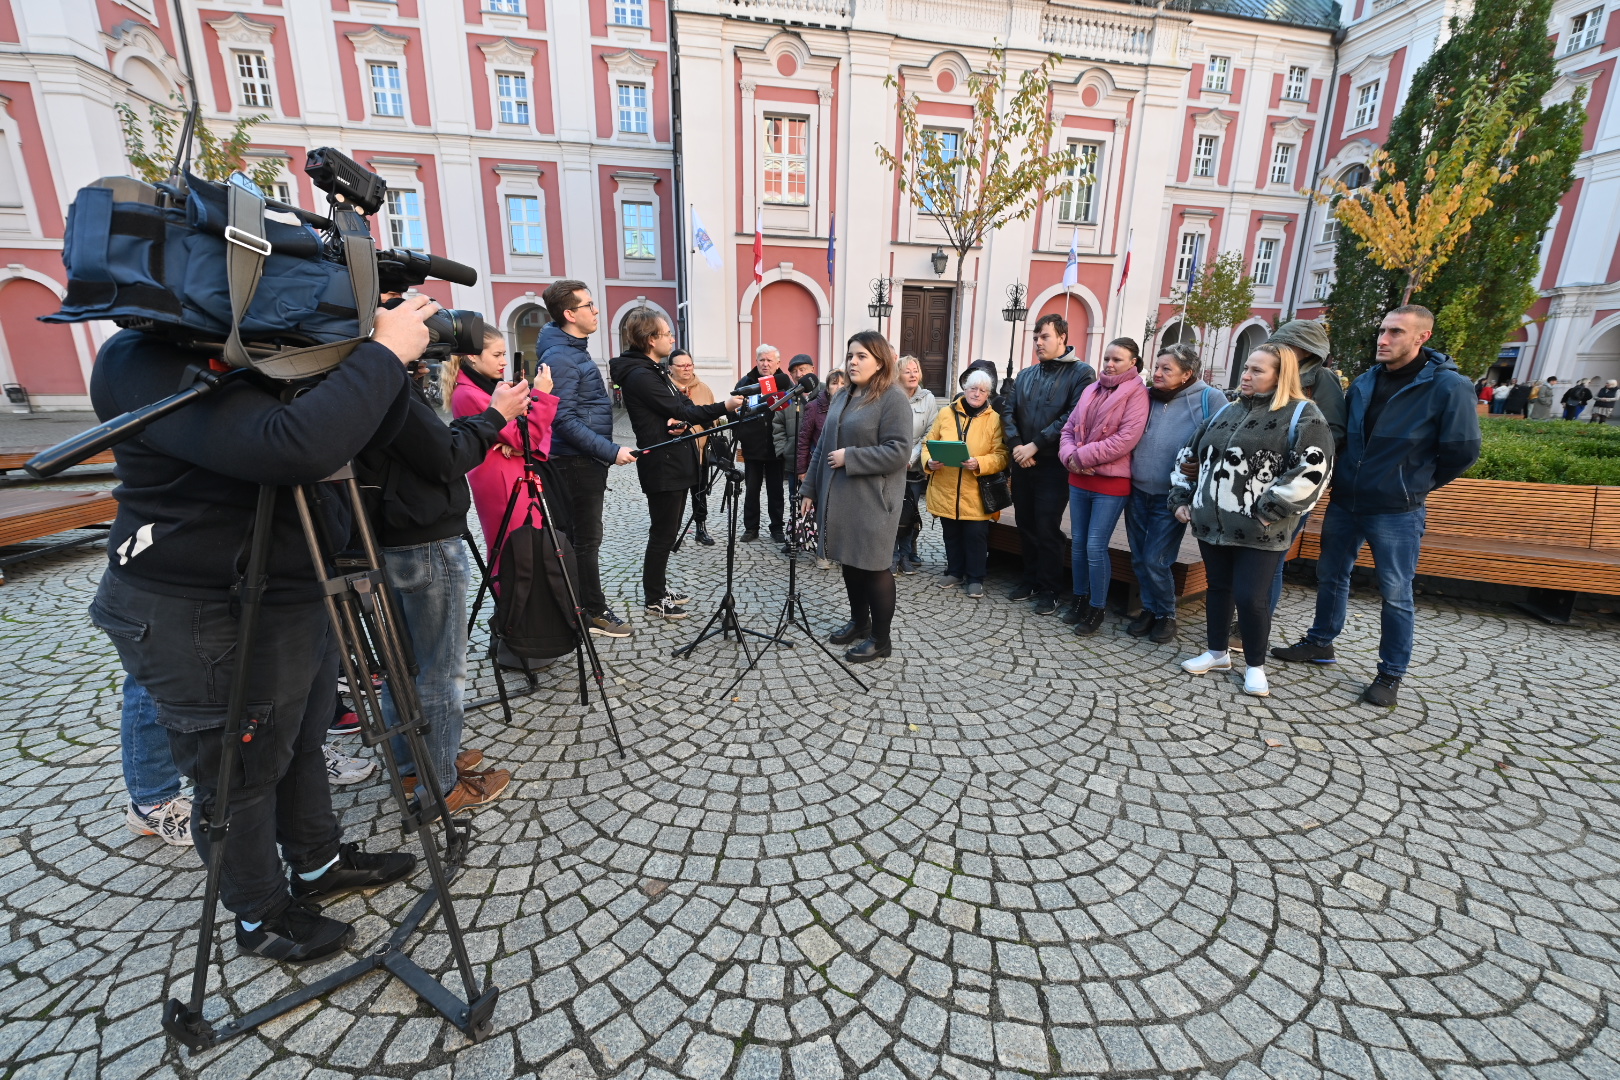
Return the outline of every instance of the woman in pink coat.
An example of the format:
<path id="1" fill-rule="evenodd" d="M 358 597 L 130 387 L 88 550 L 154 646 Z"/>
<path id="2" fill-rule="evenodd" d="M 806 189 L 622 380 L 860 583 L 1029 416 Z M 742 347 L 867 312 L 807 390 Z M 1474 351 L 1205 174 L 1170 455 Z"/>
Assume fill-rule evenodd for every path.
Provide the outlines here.
<path id="1" fill-rule="evenodd" d="M 523 472 L 523 445 L 519 425 L 528 422 L 530 447 L 539 459 L 549 455 L 553 422 L 560 400 L 550 393 L 553 383 L 548 366 L 541 364 L 534 381 L 536 392 L 526 418 L 513 419 L 504 429 L 482 463 L 467 475 L 491 562 L 494 556 L 493 545 L 502 531 L 502 515 Z M 507 348 L 502 333 L 486 326 L 483 353 L 452 358 L 443 365 L 441 376 L 454 417 L 475 415 L 487 409 L 496 383 L 506 378 Z M 526 492 L 519 496 L 512 518 L 513 526 L 524 520 L 531 501 Z"/>
<path id="2" fill-rule="evenodd" d="M 1095 633 L 1103 621 L 1111 572 L 1109 542 L 1131 494 L 1131 454 L 1144 432 L 1151 404 L 1140 374 L 1140 348 L 1131 338 L 1118 338 L 1105 346 L 1101 375 L 1084 389 L 1060 436 L 1059 459 L 1069 471 L 1071 550 L 1074 599 L 1061 616 L 1081 636 Z"/>

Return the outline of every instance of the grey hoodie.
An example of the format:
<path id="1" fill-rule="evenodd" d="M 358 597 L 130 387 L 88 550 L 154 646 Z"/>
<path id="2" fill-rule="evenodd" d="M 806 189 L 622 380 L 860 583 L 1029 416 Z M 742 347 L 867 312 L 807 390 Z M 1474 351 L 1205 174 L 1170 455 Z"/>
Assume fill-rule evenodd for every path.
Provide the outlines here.
<path id="1" fill-rule="evenodd" d="M 1150 400 L 1150 410 L 1145 430 L 1132 455 L 1132 483 L 1135 488 L 1149 494 L 1163 496 L 1168 492 L 1171 472 L 1177 455 L 1203 423 L 1227 404 L 1226 396 L 1199 378 L 1185 385 L 1170 401 Z"/>

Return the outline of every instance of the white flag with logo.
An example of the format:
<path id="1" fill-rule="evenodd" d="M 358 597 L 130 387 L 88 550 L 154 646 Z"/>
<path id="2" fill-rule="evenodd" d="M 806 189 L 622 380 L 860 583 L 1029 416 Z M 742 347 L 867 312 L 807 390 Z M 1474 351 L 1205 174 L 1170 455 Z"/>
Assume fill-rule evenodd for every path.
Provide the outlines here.
<path id="1" fill-rule="evenodd" d="M 704 256 L 711 269 L 720 270 L 724 267 L 721 255 L 694 208 L 692 212 L 693 238 L 694 245 Z"/>

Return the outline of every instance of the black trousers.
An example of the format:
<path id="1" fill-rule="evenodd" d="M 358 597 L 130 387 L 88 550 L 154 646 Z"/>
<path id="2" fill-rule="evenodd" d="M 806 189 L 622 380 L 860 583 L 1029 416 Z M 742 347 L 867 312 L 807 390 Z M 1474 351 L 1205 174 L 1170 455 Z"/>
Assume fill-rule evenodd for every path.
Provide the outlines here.
<path id="1" fill-rule="evenodd" d="M 594 459 L 578 455 L 564 455 L 551 459 L 564 486 L 569 503 L 574 530 L 573 541 L 579 579 L 577 586 L 581 605 L 590 616 L 601 615 L 609 609 L 600 580 L 599 554 L 603 538 L 603 517 L 609 467 Z"/>
<path id="2" fill-rule="evenodd" d="M 692 503 L 694 524 L 698 526 L 705 526 L 708 519 L 708 492 L 704 483 L 700 483 L 690 489 Z"/>
<path id="3" fill-rule="evenodd" d="M 851 611 L 851 620 L 857 625 L 870 621 L 872 638 L 879 642 L 889 642 L 892 623 L 896 608 L 896 579 L 888 567 L 873 572 L 843 565 L 842 572 Z"/>
<path id="4" fill-rule="evenodd" d="M 770 525 L 772 530 L 780 530 L 783 524 L 784 490 L 784 464 L 781 458 L 774 456 L 766 460 L 745 459 L 745 471 L 746 489 L 743 512 L 744 531 L 758 532 L 760 525 L 760 486 L 765 485 Z"/>
<path id="5" fill-rule="evenodd" d="M 946 557 L 946 575 L 958 577 L 968 584 L 983 583 L 987 573 L 988 544 L 990 521 L 961 520 L 950 518 L 938 518 L 942 528 Z"/>
<path id="6" fill-rule="evenodd" d="M 1228 649 L 1231 620 L 1235 606 L 1246 665 L 1263 666 L 1266 658 L 1273 612 L 1271 595 L 1273 580 L 1284 552 L 1199 542 L 1207 573 L 1206 613 L 1207 646 L 1213 653 Z"/>
<path id="7" fill-rule="evenodd" d="M 1036 457 L 1037 464 L 1027 468 L 1013 464 L 1011 480 L 1013 502 L 1023 559 L 1023 583 L 1038 593 L 1064 594 L 1072 590 L 1070 543 L 1061 530 L 1062 515 L 1069 503 L 1068 472 L 1057 459 L 1055 451 L 1043 451 Z"/>
<path id="8" fill-rule="evenodd" d="M 279 914 L 290 900 L 286 873 L 276 847 L 297 872 L 312 872 L 337 856 L 342 831 L 333 810 L 322 747 L 336 694 L 338 659 L 324 607 L 316 603 L 262 606 L 254 655 L 249 659 L 248 720 L 254 738 L 239 744 L 230 803 L 231 824 L 220 876 L 221 902 L 243 921 L 261 921 Z M 175 764 L 195 785 L 191 830 L 199 857 L 208 859 L 206 824 L 216 812 L 217 785 L 230 687 L 237 674 L 237 619 L 229 602 L 190 600 L 156 594 L 120 579 L 106 571 L 90 610 L 91 620 L 110 637 L 125 671 L 147 690 L 157 706 L 158 722 L 167 729 Z"/>
<path id="9" fill-rule="evenodd" d="M 675 491 L 646 493 L 650 521 L 648 537 L 645 549 L 642 576 L 644 597 L 649 606 L 655 604 L 668 594 L 667 569 L 670 555 L 683 523 L 687 490 L 681 489 Z"/>

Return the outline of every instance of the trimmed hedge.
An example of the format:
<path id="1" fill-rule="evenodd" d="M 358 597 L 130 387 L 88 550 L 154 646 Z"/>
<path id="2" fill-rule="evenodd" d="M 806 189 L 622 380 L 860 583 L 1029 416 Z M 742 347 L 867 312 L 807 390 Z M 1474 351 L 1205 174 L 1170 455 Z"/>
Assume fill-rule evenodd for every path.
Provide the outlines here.
<path id="1" fill-rule="evenodd" d="M 1620 485 L 1620 426 L 1592 424 L 1582 421 L 1530 421 L 1499 417 L 1481 417 L 1483 442 L 1480 460 L 1464 475 L 1480 479 L 1582 485 Z"/>

